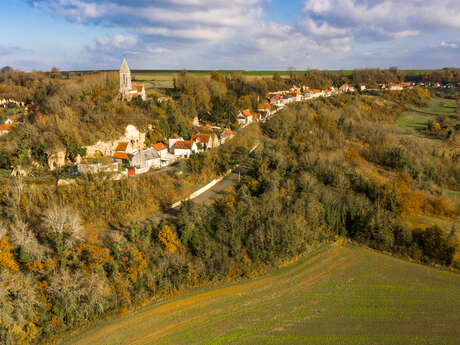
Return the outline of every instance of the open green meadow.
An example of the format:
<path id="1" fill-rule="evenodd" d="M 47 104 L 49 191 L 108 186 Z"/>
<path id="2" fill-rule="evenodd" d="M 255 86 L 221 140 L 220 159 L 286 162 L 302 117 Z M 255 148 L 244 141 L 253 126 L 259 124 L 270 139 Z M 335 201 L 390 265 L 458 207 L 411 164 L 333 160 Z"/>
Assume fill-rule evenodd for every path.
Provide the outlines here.
<path id="1" fill-rule="evenodd" d="M 428 107 L 420 109 L 415 108 L 407 111 L 400 115 L 397 121 L 398 126 L 407 131 L 413 133 L 426 127 L 430 120 L 435 121 L 438 117 L 451 116 L 455 114 L 457 106 L 455 100 L 435 97 L 430 100 Z"/>
<path id="2" fill-rule="evenodd" d="M 177 298 L 154 304 L 120 318 L 102 322 L 90 329 L 65 340 L 60 344 L 98 344 L 102 345 L 137 344 L 304 344 L 316 345 L 337 344 L 427 344 L 440 345 L 457 344 L 460 336 L 460 275 L 412 263 L 359 247 L 349 246 L 321 247 L 310 255 L 293 264 L 261 278 L 218 288 L 196 290 Z"/>

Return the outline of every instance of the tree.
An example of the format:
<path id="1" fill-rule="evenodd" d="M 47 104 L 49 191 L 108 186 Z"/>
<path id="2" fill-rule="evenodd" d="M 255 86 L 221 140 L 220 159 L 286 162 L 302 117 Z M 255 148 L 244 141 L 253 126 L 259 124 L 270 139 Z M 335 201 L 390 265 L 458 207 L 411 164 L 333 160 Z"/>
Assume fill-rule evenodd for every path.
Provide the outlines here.
<path id="1" fill-rule="evenodd" d="M 74 243 L 83 239 L 84 228 L 82 226 L 82 222 L 78 214 L 74 211 L 67 207 L 59 207 L 58 205 L 54 205 L 45 211 L 42 217 L 44 228 L 48 237 L 54 244 L 59 255 L 62 255 L 66 249 L 70 248 Z"/>
<path id="2" fill-rule="evenodd" d="M 14 259 L 12 252 L 13 247 L 11 245 L 8 240 L 8 236 L 5 236 L 0 239 L 0 272 L 2 267 L 4 267 L 13 271 L 17 271 L 19 269 L 18 265 Z"/>
<path id="3" fill-rule="evenodd" d="M 225 83 L 225 79 L 223 75 L 216 71 L 215 71 L 211 73 L 211 79 L 218 82 L 223 83 Z"/>
<path id="4" fill-rule="evenodd" d="M 158 239 L 159 241 L 169 253 L 176 253 L 180 245 L 175 233 L 172 230 L 170 226 L 166 225 L 161 228 L 161 229 L 158 235 Z"/>
<path id="5" fill-rule="evenodd" d="M 12 71 L 12 68 L 10 66 L 6 66 L 0 69 L 0 73 L 3 73 L 7 72 Z"/>
<path id="6" fill-rule="evenodd" d="M 449 241 L 447 237 L 444 233 L 442 229 L 436 225 L 435 225 L 424 230 L 418 230 L 414 231 L 413 236 L 414 240 L 422 251 L 425 260 L 432 260 L 437 263 L 446 265 L 450 265 L 452 262 L 454 254 L 456 249 L 453 243 Z"/>

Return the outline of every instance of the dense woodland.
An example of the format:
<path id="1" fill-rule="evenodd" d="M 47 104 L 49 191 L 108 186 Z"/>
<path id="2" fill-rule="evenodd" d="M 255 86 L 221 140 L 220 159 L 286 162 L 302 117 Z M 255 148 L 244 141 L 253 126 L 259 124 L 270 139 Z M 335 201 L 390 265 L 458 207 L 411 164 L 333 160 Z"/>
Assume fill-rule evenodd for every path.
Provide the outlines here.
<path id="1" fill-rule="evenodd" d="M 398 130 L 393 123 L 407 105 L 422 106 L 430 99 L 429 90 L 417 89 L 374 95 L 348 94 L 291 105 L 264 124 L 256 124 L 245 129 L 233 140 L 218 149 L 199 154 L 183 161 L 177 170 L 160 174 L 150 174 L 120 181 L 111 181 L 101 176 L 82 177 L 72 186 L 29 186 L 16 177 L 0 191 L 0 342 L 7 344 L 53 343 L 58 333 L 93 322 L 109 313 L 123 313 L 154 298 L 176 294 L 185 288 L 253 276 L 307 252 L 311 246 L 344 238 L 421 262 L 459 268 L 456 231 L 435 226 L 425 229 L 411 223 L 411 216 L 418 214 L 459 220 L 459 205 L 443 195 L 444 190 L 460 191 L 460 151 L 447 140 L 436 145 Z M 241 74 L 225 78 L 218 74 L 206 79 L 185 74 L 176 80 L 177 103 L 159 104 L 155 102 L 124 104 L 116 100 L 117 79 L 111 74 L 91 75 L 68 80 L 57 72 L 55 76 L 8 71 L 0 85 L 13 85 L 23 101 L 38 101 L 41 109 L 21 128 L 0 143 L 3 168 L 14 160 L 37 159 L 35 145 L 41 144 L 43 153 L 54 145 L 65 145 L 75 139 L 77 147 L 92 140 L 90 136 L 102 132 L 108 137 L 130 122 L 140 127 L 159 120 L 159 136 L 175 131 L 185 135 L 194 114 L 212 121 L 232 123 L 231 109 L 254 106 L 261 95 L 270 90 L 300 83 L 338 82 L 319 72 L 308 72 L 304 79 L 248 81 Z M 225 172 L 231 167 L 241 172 L 241 181 L 208 207 L 185 201 L 175 217 L 159 221 L 133 222 L 133 218 L 155 209 L 167 208 L 170 202 L 187 194 L 193 186 Z M 41 85 L 47 85 L 43 99 L 34 98 Z M 249 155 L 249 149 L 259 141 L 259 148 Z M 109 225 L 98 229 L 97 222 Z"/>

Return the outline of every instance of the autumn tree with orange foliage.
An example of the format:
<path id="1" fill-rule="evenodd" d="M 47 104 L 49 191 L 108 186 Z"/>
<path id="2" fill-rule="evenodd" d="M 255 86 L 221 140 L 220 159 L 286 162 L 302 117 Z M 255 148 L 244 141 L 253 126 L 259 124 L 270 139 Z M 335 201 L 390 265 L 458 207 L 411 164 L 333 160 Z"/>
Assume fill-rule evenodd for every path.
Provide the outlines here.
<path id="1" fill-rule="evenodd" d="M 7 236 L 3 236 L 5 237 L 0 238 L 0 268 L 2 267 L 8 269 L 12 271 L 16 271 L 20 268 L 19 267 L 13 256 L 12 252 L 11 252 L 13 248 L 10 244 Z"/>
<path id="2" fill-rule="evenodd" d="M 172 230 L 170 226 L 166 225 L 161 228 L 161 229 L 158 235 L 158 239 L 159 241 L 169 253 L 176 253 L 180 247 L 180 243 L 177 238 L 175 233 Z"/>

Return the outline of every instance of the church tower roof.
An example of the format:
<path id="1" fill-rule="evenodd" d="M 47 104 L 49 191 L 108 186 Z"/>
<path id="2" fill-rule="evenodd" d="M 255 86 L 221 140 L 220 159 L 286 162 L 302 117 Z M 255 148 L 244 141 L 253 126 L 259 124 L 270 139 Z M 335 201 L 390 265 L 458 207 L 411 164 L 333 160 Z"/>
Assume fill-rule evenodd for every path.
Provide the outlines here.
<path id="1" fill-rule="evenodd" d="M 127 63 L 126 58 L 124 58 L 122 63 L 121 65 L 120 72 L 125 73 L 129 73 L 130 71 L 129 67 Z"/>

